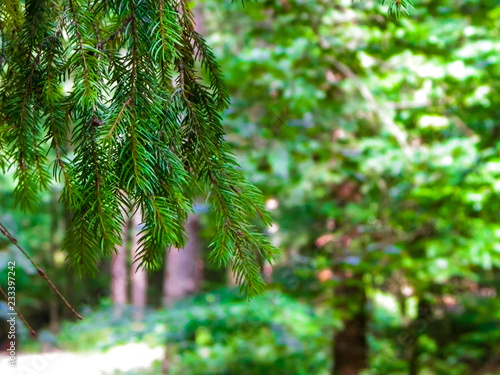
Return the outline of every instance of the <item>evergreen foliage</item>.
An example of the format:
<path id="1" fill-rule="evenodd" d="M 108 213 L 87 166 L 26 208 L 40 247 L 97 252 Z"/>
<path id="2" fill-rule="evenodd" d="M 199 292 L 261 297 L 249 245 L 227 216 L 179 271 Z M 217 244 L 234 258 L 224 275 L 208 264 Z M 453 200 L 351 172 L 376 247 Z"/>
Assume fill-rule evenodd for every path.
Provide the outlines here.
<path id="1" fill-rule="evenodd" d="M 140 255 L 136 261 L 141 268 L 156 269 L 162 264 L 166 247 L 182 247 L 185 240 L 183 225 L 196 197 L 205 193 L 213 208 L 218 230 L 212 245 L 213 260 L 224 265 L 231 264 L 247 294 L 259 292 L 263 285 L 259 270 L 259 260 L 273 261 L 278 252 L 259 231 L 254 220 L 270 226 L 270 218 L 264 207 L 261 193 L 244 179 L 225 141 L 220 112 L 227 107 L 229 99 L 220 68 L 202 36 L 195 31 L 193 16 L 185 0 L 4 0 L 0 5 L 1 51 L 0 60 L 0 166 L 5 171 L 12 170 L 17 184 L 14 191 L 16 201 L 23 210 L 33 210 L 39 201 L 39 193 L 50 185 L 52 178 L 63 183 L 62 201 L 74 216 L 64 244 L 70 264 L 81 272 L 96 273 L 98 257 L 111 253 L 120 242 L 124 208 L 142 213 L 143 225 L 140 235 Z M 63 90 L 70 83 L 71 89 Z"/>

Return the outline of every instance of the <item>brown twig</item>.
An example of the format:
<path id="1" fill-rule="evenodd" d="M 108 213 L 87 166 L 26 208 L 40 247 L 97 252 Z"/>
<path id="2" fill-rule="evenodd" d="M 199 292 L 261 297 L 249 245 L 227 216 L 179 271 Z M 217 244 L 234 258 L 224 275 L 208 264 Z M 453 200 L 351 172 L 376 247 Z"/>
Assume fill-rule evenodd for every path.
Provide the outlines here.
<path id="1" fill-rule="evenodd" d="M 36 333 L 24 317 L 19 311 L 15 305 L 12 305 L 12 307 L 12 308 L 16 311 L 17 315 L 29 330 L 33 336 L 36 336 Z M 4 290 L 0 287 L 0 292 L 3 294 L 8 304 L 9 300 L 8 296 Z M 11 305 L 8 305 L 10 307 Z"/>
<path id="2" fill-rule="evenodd" d="M 108 38 L 103 41 L 99 41 L 97 46 L 98 50 L 102 51 L 103 50 L 103 46 L 112 41 L 123 31 L 132 20 L 132 16 L 130 16 L 120 25 L 121 26 L 108 36 Z"/>
<path id="3" fill-rule="evenodd" d="M 19 245 L 17 240 L 12 236 L 4 226 L 0 222 L 0 232 L 13 244 L 17 247 L 26 258 L 30 261 L 37 271 L 40 276 L 47 282 L 52 289 L 62 300 L 66 305 L 75 315 L 78 319 L 83 320 L 83 319 L 65 298 L 45 273 L 33 260 Z"/>

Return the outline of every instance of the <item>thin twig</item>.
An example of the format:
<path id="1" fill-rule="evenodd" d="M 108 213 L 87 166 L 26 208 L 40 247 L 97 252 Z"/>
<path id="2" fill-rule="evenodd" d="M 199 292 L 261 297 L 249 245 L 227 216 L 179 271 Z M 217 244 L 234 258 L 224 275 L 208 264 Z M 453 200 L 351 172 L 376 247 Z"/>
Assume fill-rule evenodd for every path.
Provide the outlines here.
<path id="1" fill-rule="evenodd" d="M 115 39 L 125 28 L 132 20 L 132 16 L 129 16 L 120 26 L 120 27 L 110 34 L 108 38 L 103 41 L 99 41 L 98 44 L 98 50 L 102 50 L 104 45 L 105 45 Z"/>
<path id="2" fill-rule="evenodd" d="M 19 249 L 26 258 L 30 261 L 37 271 L 40 276 L 47 282 L 52 289 L 62 300 L 66 305 L 75 315 L 78 319 L 83 320 L 83 319 L 65 298 L 58 289 L 48 277 L 45 273 L 33 260 L 19 245 L 17 240 L 10 234 L 3 224 L 0 223 L 0 232 L 13 244 Z"/>
<path id="3" fill-rule="evenodd" d="M 33 336 L 34 336 L 38 335 L 36 333 L 24 317 L 19 311 L 15 305 L 13 304 L 12 306 L 14 310 L 16 311 L 17 315 L 29 330 Z M 9 300 L 8 296 L 4 290 L 0 287 L 0 292 L 3 294 L 8 304 Z M 9 305 L 7 306 L 11 306 L 12 305 Z"/>

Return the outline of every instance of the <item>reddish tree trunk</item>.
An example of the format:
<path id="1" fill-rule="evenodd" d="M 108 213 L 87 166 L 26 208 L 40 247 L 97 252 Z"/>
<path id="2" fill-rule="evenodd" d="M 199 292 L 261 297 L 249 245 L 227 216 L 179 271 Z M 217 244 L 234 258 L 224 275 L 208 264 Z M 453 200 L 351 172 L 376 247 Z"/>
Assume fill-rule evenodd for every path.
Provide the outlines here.
<path id="1" fill-rule="evenodd" d="M 187 234 L 187 241 L 185 247 L 180 250 L 172 247 L 167 253 L 164 284 L 164 304 L 167 305 L 176 300 L 185 297 L 198 291 L 200 285 L 202 270 L 200 258 L 199 223 L 199 218 L 195 215 L 189 215 L 188 219 L 185 226 Z"/>
<path id="2" fill-rule="evenodd" d="M 58 196 L 55 190 L 52 190 L 51 195 L 51 202 L 50 209 L 51 215 L 50 238 L 50 249 L 49 253 L 50 257 L 49 262 L 52 266 L 57 267 L 55 263 L 55 254 L 59 245 L 56 239 L 59 228 Z M 54 333 L 58 332 L 59 328 L 59 298 L 51 293 L 52 296 L 50 300 L 50 322 L 49 324 L 51 332 Z M 58 272 L 56 269 L 54 273 Z"/>
<path id="3" fill-rule="evenodd" d="M 125 305 L 127 302 L 127 241 L 129 226 L 126 218 L 121 238 L 122 238 L 122 245 L 117 247 L 116 251 L 113 255 L 111 263 L 111 276 L 112 280 L 111 293 L 113 304 L 117 307 Z"/>
<path id="4" fill-rule="evenodd" d="M 227 274 L 227 282 L 228 286 L 233 287 L 237 286 L 238 285 L 237 281 L 237 277 L 233 271 L 231 266 L 230 265 L 227 269 L 226 276 Z"/>
<path id="5" fill-rule="evenodd" d="M 147 300 L 147 272 L 142 268 L 137 268 L 137 263 L 133 263 L 131 269 L 131 299 L 135 312 L 134 316 L 137 321 L 142 319 Z M 139 241 L 139 233 L 141 229 L 141 216 L 138 211 L 131 219 L 132 225 L 131 254 L 134 262 L 138 254 L 139 248 L 138 239 Z"/>
<path id="6" fill-rule="evenodd" d="M 163 302 L 166 307 L 176 300 L 187 296 L 199 290 L 201 279 L 202 281 L 202 264 L 200 260 L 199 221 L 198 217 L 192 214 L 188 218 L 185 227 L 187 234 L 187 241 L 185 247 L 180 250 L 175 248 L 167 249 L 163 295 L 164 295 Z M 171 351 L 169 348 L 169 343 L 167 343 L 164 359 L 162 363 L 162 374 L 169 374 L 171 359 Z"/>

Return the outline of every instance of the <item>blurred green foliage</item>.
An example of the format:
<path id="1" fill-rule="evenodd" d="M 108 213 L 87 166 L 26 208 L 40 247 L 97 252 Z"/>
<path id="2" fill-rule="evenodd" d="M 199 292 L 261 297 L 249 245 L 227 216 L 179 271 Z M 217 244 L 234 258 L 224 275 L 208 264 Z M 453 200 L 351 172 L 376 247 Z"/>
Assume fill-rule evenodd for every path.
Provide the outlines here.
<path id="1" fill-rule="evenodd" d="M 319 0 L 301 1 L 259 2 L 243 9 L 205 0 L 205 21 L 211 34 L 210 42 L 220 57 L 232 97 L 232 106 L 226 113 L 229 138 L 238 149 L 240 164 L 267 196 L 280 204 L 273 212 L 277 230 L 270 237 L 286 251 L 276 276 L 289 275 L 277 283 L 288 293 L 307 298 L 314 304 L 336 305 L 333 289 L 338 283 L 334 275 L 319 283 L 323 270 L 338 267 L 363 275 L 364 285 L 372 296 L 388 291 L 396 301 L 402 322 L 390 331 L 375 319 L 369 331 L 379 337 L 372 344 L 372 372 L 379 366 L 392 365 L 385 373 L 408 372 L 409 351 L 414 345 L 420 356 L 420 368 L 431 373 L 473 373 L 498 371 L 500 355 L 496 344 L 500 323 L 495 307 L 499 304 L 500 255 L 498 214 L 500 209 L 499 89 L 500 68 L 498 50 L 500 43 L 499 21 L 500 5 L 496 1 L 437 0 L 419 1 L 409 17 L 388 20 L 385 7 L 377 2 L 335 2 Z M 424 321 L 406 307 L 411 302 L 430 301 L 434 313 Z M 378 350 L 386 339 L 397 343 L 391 359 L 385 359 Z M 397 342 L 404 334 L 419 342 Z"/>
<path id="2" fill-rule="evenodd" d="M 126 309 L 119 318 L 109 302 L 104 302 L 99 309 L 84 316 L 84 322 L 64 324 L 57 343 L 61 348 L 79 351 L 90 350 L 107 350 L 116 345 L 134 342 L 145 342 L 152 346 L 162 346 L 168 341 L 172 374 L 253 374 L 269 372 L 275 374 L 327 374 L 329 336 L 324 334 L 325 329 L 330 330 L 340 323 L 326 314 L 276 291 L 270 291 L 253 299 L 251 303 L 235 289 L 223 289 L 180 301 L 170 308 L 156 311 L 149 311 L 142 322 L 131 323 L 134 312 L 132 308 Z"/>

